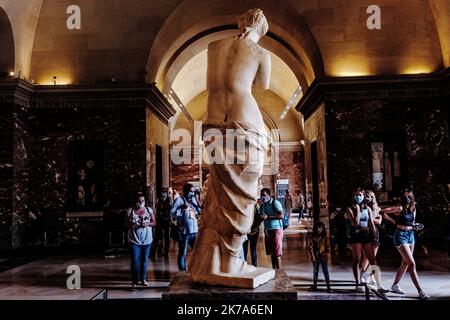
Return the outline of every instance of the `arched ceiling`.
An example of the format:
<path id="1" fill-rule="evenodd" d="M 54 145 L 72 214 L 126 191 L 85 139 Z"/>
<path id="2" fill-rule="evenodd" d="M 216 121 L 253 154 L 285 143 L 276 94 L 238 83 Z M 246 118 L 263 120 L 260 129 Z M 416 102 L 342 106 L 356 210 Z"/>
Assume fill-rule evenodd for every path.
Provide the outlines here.
<path id="1" fill-rule="evenodd" d="M 14 72 L 15 61 L 14 42 L 12 28 L 9 19 L 4 10 L 0 8 L 0 61 L 0 76 L 5 76 L 10 72 Z"/>
<path id="2" fill-rule="evenodd" d="M 446 67 L 450 67 L 450 1 L 446 0 L 429 0 L 434 17 L 440 41 L 442 52 L 443 59 Z"/>
<path id="3" fill-rule="evenodd" d="M 285 58 L 285 61 L 295 73 L 298 80 L 305 87 L 312 82 L 315 76 L 323 74 L 323 64 L 318 46 L 308 27 L 303 24 L 300 16 L 290 9 L 290 5 L 282 2 L 278 3 L 267 1 L 244 1 L 228 3 L 219 1 L 209 2 L 205 7 L 205 1 L 193 0 L 186 0 L 175 9 L 161 28 L 152 47 L 148 61 L 149 81 L 155 81 L 161 88 L 167 86 L 166 82 L 171 80 L 176 72 L 171 72 L 174 63 L 186 48 L 190 54 L 185 54 L 181 60 L 185 62 L 198 53 L 206 49 L 208 44 L 215 39 L 224 37 L 227 31 L 229 35 L 237 33 L 237 17 L 247 10 L 252 7 L 258 7 L 263 10 L 269 22 L 269 33 L 261 40 L 261 45 L 278 56 Z"/>
<path id="4" fill-rule="evenodd" d="M 450 65 L 450 29 L 449 16 L 450 4 L 448 0 L 376 0 L 382 11 L 382 30 L 368 30 L 365 23 L 368 16 L 365 9 L 374 3 L 370 0 L 242 0 L 238 1 L 178 0 L 76 0 L 82 11 L 82 30 L 68 30 L 65 26 L 67 6 L 75 4 L 73 0 L 0 0 L 0 4 L 9 18 L 13 32 L 15 53 L 15 72 L 21 71 L 25 77 L 29 74 L 39 82 L 48 82 L 54 74 L 72 83 L 83 83 L 104 81 L 114 76 L 120 81 L 164 81 L 174 62 L 187 46 L 193 45 L 192 57 L 185 57 L 186 61 L 205 49 L 206 36 L 231 29 L 236 23 L 237 16 L 251 7 L 259 7 L 264 10 L 270 25 L 270 35 L 260 42 L 285 62 L 295 74 L 299 82 L 310 82 L 316 77 L 324 74 L 336 76 L 415 73 L 431 72 Z M 180 63 L 176 70 L 185 64 Z"/>
<path id="5" fill-rule="evenodd" d="M 118 81 L 146 81 L 146 64 L 151 47 L 157 33 L 167 17 L 182 0 L 79 0 L 45 0 L 42 6 L 39 22 L 37 29 L 32 56 L 31 76 L 39 83 L 43 84 L 51 82 L 53 75 L 57 75 L 59 83 L 79 83 L 104 82 L 110 80 L 113 76 Z M 77 4 L 81 11 L 81 30 L 69 30 L 66 26 L 66 20 L 69 16 L 66 12 L 68 6 Z"/>
<path id="6" fill-rule="evenodd" d="M 206 71 L 207 51 L 205 50 L 193 57 L 190 61 L 185 64 L 176 76 L 171 86 L 180 99 L 182 103 L 186 106 L 190 103 L 192 99 L 198 95 L 206 89 Z"/>
<path id="7" fill-rule="evenodd" d="M 368 0 L 349 1 L 340 0 L 336 1 L 319 1 L 320 11 L 313 7 L 303 12 L 302 16 L 319 44 L 327 74 L 333 76 L 342 76 L 396 74 L 427 73 L 435 71 L 443 67 L 441 52 L 435 24 L 428 1 L 395 0 L 397 1 L 383 0 L 374 1 Z M 366 12 L 367 7 L 376 3 L 381 8 L 381 30 L 369 30 L 365 24 L 369 16 Z"/>
<path id="8" fill-rule="evenodd" d="M 30 69 L 31 58 L 37 26 L 40 15 L 41 8 L 44 0 L 0 0 L 0 7 L 3 8 L 10 21 L 13 33 L 15 54 L 14 65 L 14 70 L 17 75 L 20 72 L 22 76 L 28 78 Z"/>

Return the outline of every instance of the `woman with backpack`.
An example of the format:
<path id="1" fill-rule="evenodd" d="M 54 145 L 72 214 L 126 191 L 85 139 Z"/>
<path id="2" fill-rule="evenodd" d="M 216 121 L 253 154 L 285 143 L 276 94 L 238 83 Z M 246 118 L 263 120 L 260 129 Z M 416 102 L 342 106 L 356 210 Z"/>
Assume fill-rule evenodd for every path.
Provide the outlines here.
<path id="1" fill-rule="evenodd" d="M 179 236 L 178 240 L 179 244 L 178 261 L 178 266 L 180 271 L 184 271 L 187 270 L 186 259 L 189 245 L 193 249 L 195 242 L 199 227 L 198 226 L 198 218 L 201 211 L 200 205 L 198 203 L 195 196 L 195 187 L 189 183 L 183 186 L 183 196 L 178 197 L 174 202 L 170 212 L 172 219 L 177 220 L 177 226 L 179 229 Z"/>

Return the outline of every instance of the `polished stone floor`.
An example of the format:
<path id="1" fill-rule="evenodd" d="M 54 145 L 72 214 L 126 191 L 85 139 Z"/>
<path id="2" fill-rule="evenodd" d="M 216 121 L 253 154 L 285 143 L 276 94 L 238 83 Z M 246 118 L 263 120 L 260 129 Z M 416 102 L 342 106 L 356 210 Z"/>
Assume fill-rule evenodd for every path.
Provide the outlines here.
<path id="1" fill-rule="evenodd" d="M 84 300 L 92 299 L 103 289 L 107 289 L 108 299 L 161 299 L 162 292 L 178 272 L 176 259 L 177 255 L 177 244 L 172 241 L 169 257 L 165 258 L 158 256 L 155 261 L 150 261 L 148 278 L 151 287 L 130 291 L 129 254 L 124 251 L 109 252 L 105 255 L 70 255 L 48 257 L 18 266 L 0 273 L 0 300 L 14 300 L 18 299 L 33 300 L 77 299 Z M 283 267 L 294 285 L 308 285 L 312 279 L 312 267 L 307 255 L 305 238 L 307 230 L 310 226 L 310 221 L 305 221 L 301 225 L 294 219 L 284 238 L 284 254 L 282 259 Z M 421 253 L 417 253 L 417 265 L 423 288 L 433 299 L 450 299 L 450 260 L 444 251 L 431 251 L 431 257 L 424 257 Z M 354 292 L 352 287 L 338 286 L 352 281 L 351 260 L 349 256 L 331 256 L 329 264 L 330 274 L 335 292 L 330 294 L 323 290 L 316 292 L 308 292 L 307 287 L 297 286 L 298 299 L 307 300 L 315 299 L 336 300 L 365 300 L 364 294 Z M 379 259 L 382 270 L 382 279 L 385 286 L 390 287 L 400 260 L 398 255 L 390 248 L 382 248 Z M 67 290 L 66 281 L 69 276 L 66 272 L 69 265 L 78 265 L 81 270 L 81 290 Z M 406 294 L 400 295 L 389 293 L 385 296 L 389 299 L 417 299 L 417 293 L 407 273 L 400 284 Z M 265 255 L 263 239 L 261 237 L 258 244 L 258 266 L 270 267 L 270 258 Z M 370 299 L 380 299 L 373 294 Z M 318 279 L 324 279 L 321 273 Z"/>

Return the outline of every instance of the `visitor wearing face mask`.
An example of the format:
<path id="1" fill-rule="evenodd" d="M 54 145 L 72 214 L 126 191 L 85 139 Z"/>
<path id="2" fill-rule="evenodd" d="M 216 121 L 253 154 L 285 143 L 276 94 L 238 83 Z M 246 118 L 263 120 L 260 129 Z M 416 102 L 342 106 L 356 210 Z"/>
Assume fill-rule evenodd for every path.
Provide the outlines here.
<path id="1" fill-rule="evenodd" d="M 151 244 L 153 239 L 152 234 L 152 228 L 155 224 L 156 221 L 152 209 L 146 206 L 145 205 L 145 196 L 140 192 L 136 197 L 134 207 L 128 209 L 126 217 L 126 225 L 128 228 L 128 240 L 130 244 L 131 254 L 132 289 L 135 289 L 138 285 L 140 283 L 145 286 L 149 285 L 147 281 L 148 263 L 148 258 Z"/>
<path id="2" fill-rule="evenodd" d="M 150 254 L 153 260 L 156 258 L 157 251 L 160 240 L 164 241 L 163 242 L 163 256 L 168 257 L 170 241 L 170 221 L 171 199 L 168 193 L 168 187 L 163 187 L 161 193 L 156 202 L 156 217 L 155 238 L 152 244 L 151 250 Z"/>
<path id="3" fill-rule="evenodd" d="M 362 292 L 365 290 L 360 286 L 360 266 L 362 252 L 367 257 L 371 266 L 376 266 L 377 264 L 373 248 L 373 242 L 375 229 L 372 212 L 368 206 L 365 197 L 365 193 L 363 189 L 359 188 L 353 192 L 352 204 L 347 209 L 347 213 L 352 225 L 350 241 L 352 250 L 353 260 L 353 272 L 356 283 L 355 291 Z M 379 271 L 374 274 L 378 291 L 381 293 L 385 293 L 389 291 L 382 286 L 381 281 L 381 275 Z"/>
<path id="4" fill-rule="evenodd" d="M 374 255 L 376 258 L 378 251 L 380 244 L 380 237 L 381 229 L 382 217 L 380 213 L 381 209 L 378 205 L 375 194 L 372 190 L 366 190 L 365 194 L 366 202 L 372 213 L 374 225 L 375 227 L 373 235 L 372 243 Z M 365 277 L 365 271 L 369 265 L 369 261 L 364 253 L 360 267 L 361 267 L 361 274 L 360 278 L 361 282 L 366 282 L 367 280 Z M 372 274 L 370 284 L 376 284 L 375 280 Z"/>
<path id="5" fill-rule="evenodd" d="M 262 205 L 260 207 L 260 215 L 264 221 L 265 239 L 265 247 L 267 255 L 271 255 L 272 265 L 274 269 L 280 269 L 281 267 L 282 246 L 283 234 L 283 209 L 281 204 L 278 200 L 272 199 L 269 188 L 263 188 L 260 193 L 262 201 Z"/>
<path id="6" fill-rule="evenodd" d="M 184 271 L 186 270 L 186 258 L 189 246 L 193 249 L 195 242 L 198 229 L 198 216 L 201 212 L 201 209 L 195 197 L 195 187 L 191 184 L 186 184 L 183 188 L 183 196 L 178 197 L 175 201 L 170 212 L 172 219 L 175 219 L 180 230 L 178 260 L 178 264 L 179 270 Z"/>
<path id="7" fill-rule="evenodd" d="M 394 222 L 396 226 L 396 230 L 393 237 L 395 247 L 396 247 L 402 258 L 402 263 L 398 270 L 393 284 L 391 288 L 392 293 L 404 294 L 405 292 L 400 288 L 399 283 L 406 271 L 409 271 L 412 280 L 418 292 L 420 299 L 429 299 L 430 297 L 426 294 L 425 294 L 420 285 L 415 262 L 413 255 L 415 242 L 414 234 L 416 211 L 416 205 L 414 195 L 411 189 L 405 189 L 402 193 L 400 199 L 400 205 L 382 209 L 381 214 L 389 221 Z"/>
<path id="8" fill-rule="evenodd" d="M 330 281 L 327 262 L 330 251 L 330 244 L 326 232 L 326 228 L 324 223 L 320 221 L 314 223 L 312 234 L 308 237 L 307 241 L 308 245 L 308 251 L 310 255 L 311 261 L 313 264 L 313 286 L 309 288 L 309 291 L 313 291 L 317 290 L 317 285 L 320 265 L 322 268 L 327 286 L 327 290 L 329 293 L 333 292 L 330 285 Z"/>

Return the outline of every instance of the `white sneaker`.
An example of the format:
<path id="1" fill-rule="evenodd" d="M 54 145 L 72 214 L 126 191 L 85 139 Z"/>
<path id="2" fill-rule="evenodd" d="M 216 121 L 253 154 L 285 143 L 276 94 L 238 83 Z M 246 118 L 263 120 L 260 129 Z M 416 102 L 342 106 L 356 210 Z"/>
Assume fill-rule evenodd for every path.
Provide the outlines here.
<path id="1" fill-rule="evenodd" d="M 358 292 L 365 292 L 364 288 L 361 286 L 357 286 L 359 285 L 355 286 L 355 291 Z"/>
<path id="2" fill-rule="evenodd" d="M 400 288 L 398 284 L 393 284 L 390 291 L 394 293 L 401 294 L 405 294 L 405 292 Z"/>
<path id="3" fill-rule="evenodd" d="M 430 296 L 426 294 L 422 291 L 419 291 L 419 299 L 424 300 L 426 300 L 430 299 Z"/>
<path id="4" fill-rule="evenodd" d="M 366 283 L 367 281 L 366 276 L 364 272 L 361 272 L 360 275 L 360 283 Z"/>

